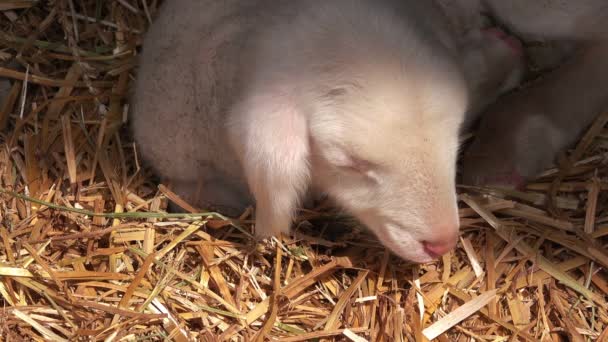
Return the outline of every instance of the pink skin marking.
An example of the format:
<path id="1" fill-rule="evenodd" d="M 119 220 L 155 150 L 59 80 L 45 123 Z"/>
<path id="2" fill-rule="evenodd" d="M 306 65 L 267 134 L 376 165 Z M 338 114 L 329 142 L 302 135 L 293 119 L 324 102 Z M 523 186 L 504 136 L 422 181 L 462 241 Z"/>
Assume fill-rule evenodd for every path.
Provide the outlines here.
<path id="1" fill-rule="evenodd" d="M 485 177 L 482 177 L 480 185 L 495 185 L 499 184 L 512 186 L 515 190 L 524 190 L 526 181 L 517 171 L 513 170 L 513 171 Z"/>
<path id="2" fill-rule="evenodd" d="M 491 27 L 483 30 L 484 33 L 495 37 L 501 40 L 510 47 L 512 51 L 519 55 L 523 55 L 524 50 L 523 45 L 518 39 L 513 36 L 509 35 L 499 28 L 495 27 Z"/>

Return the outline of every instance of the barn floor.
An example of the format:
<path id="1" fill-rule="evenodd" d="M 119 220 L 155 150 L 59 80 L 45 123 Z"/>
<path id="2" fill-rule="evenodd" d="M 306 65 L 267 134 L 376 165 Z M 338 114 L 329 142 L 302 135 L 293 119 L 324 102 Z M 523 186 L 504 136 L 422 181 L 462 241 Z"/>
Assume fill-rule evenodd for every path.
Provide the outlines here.
<path id="1" fill-rule="evenodd" d="M 324 208 L 301 212 L 296 236 L 256 243 L 251 236 L 251 209 L 234 221 L 209 212 L 193 216 L 164 214 L 168 200 L 197 213 L 139 166 L 136 149 L 124 131 L 130 86 L 136 71 L 134 51 L 158 5 L 156 0 L 55 0 L 33 6 L 33 1 L 0 1 L 0 76 L 14 80 L 8 96 L 0 100 L 0 338 L 7 341 L 56 341 L 93 340 L 116 341 L 243 341 L 267 339 L 285 341 L 331 340 L 342 341 L 459 341 L 608 341 L 608 144 L 607 113 L 603 114 L 568 155 L 574 166 L 568 170 L 549 170 L 522 193 L 461 187 L 462 238 L 456 250 L 433 263 L 415 266 L 394 257 L 354 222 Z M 19 64 L 3 64 L 16 59 Z"/>

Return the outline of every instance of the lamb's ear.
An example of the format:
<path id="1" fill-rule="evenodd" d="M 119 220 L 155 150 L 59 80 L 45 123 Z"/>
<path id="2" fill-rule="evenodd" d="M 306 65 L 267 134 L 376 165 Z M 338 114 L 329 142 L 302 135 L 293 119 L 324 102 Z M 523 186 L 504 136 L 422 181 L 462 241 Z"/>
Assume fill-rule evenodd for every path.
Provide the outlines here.
<path id="1" fill-rule="evenodd" d="M 231 143 L 238 155 L 250 189 L 256 201 L 256 235 L 260 237 L 278 236 L 281 232 L 287 234 L 290 229 L 294 212 L 307 188 L 310 176 L 309 161 L 309 147 L 307 121 L 300 109 L 286 95 L 264 94 L 249 97 L 231 110 L 228 126 Z"/>

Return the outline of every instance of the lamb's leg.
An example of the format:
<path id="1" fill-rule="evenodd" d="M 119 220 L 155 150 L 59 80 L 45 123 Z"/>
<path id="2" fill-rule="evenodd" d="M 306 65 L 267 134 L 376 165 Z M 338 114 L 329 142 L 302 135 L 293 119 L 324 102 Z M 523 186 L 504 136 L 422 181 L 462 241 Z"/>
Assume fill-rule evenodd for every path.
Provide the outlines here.
<path id="1" fill-rule="evenodd" d="M 523 48 L 520 41 L 495 27 L 482 30 L 473 30 L 466 36 L 462 47 L 463 55 L 463 63 L 471 94 L 469 107 L 462 130 L 468 130 L 472 124 L 489 104 L 494 102 L 501 95 L 513 89 L 521 83 L 525 69 L 525 61 L 523 55 Z"/>

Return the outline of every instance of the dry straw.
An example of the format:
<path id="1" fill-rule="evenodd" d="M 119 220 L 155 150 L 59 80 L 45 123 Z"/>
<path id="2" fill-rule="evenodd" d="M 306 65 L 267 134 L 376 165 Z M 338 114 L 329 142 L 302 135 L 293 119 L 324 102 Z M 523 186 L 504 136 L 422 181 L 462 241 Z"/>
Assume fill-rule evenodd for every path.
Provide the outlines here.
<path id="1" fill-rule="evenodd" d="M 139 165 L 135 147 L 120 128 L 128 111 L 128 91 L 136 70 L 136 49 L 159 4 L 154 0 L 81 0 L 29 1 L 0 1 L 0 75 L 12 80 L 0 100 L 0 336 L 7 341 L 80 340 L 119 341 L 245 341 L 253 340 L 310 341 L 424 341 L 428 338 L 444 341 L 608 341 L 607 237 L 608 233 L 606 164 L 608 153 L 607 114 L 601 115 L 561 169 L 550 170 L 523 193 L 461 187 L 462 237 L 458 249 L 433 263 L 414 266 L 394 257 L 355 223 L 322 210 L 301 212 L 296 236 L 256 243 L 251 236 L 251 210 L 234 221 L 209 212 L 189 216 L 164 214 L 169 199 L 191 212 L 198 211 L 164 186 L 159 187 Z"/>

